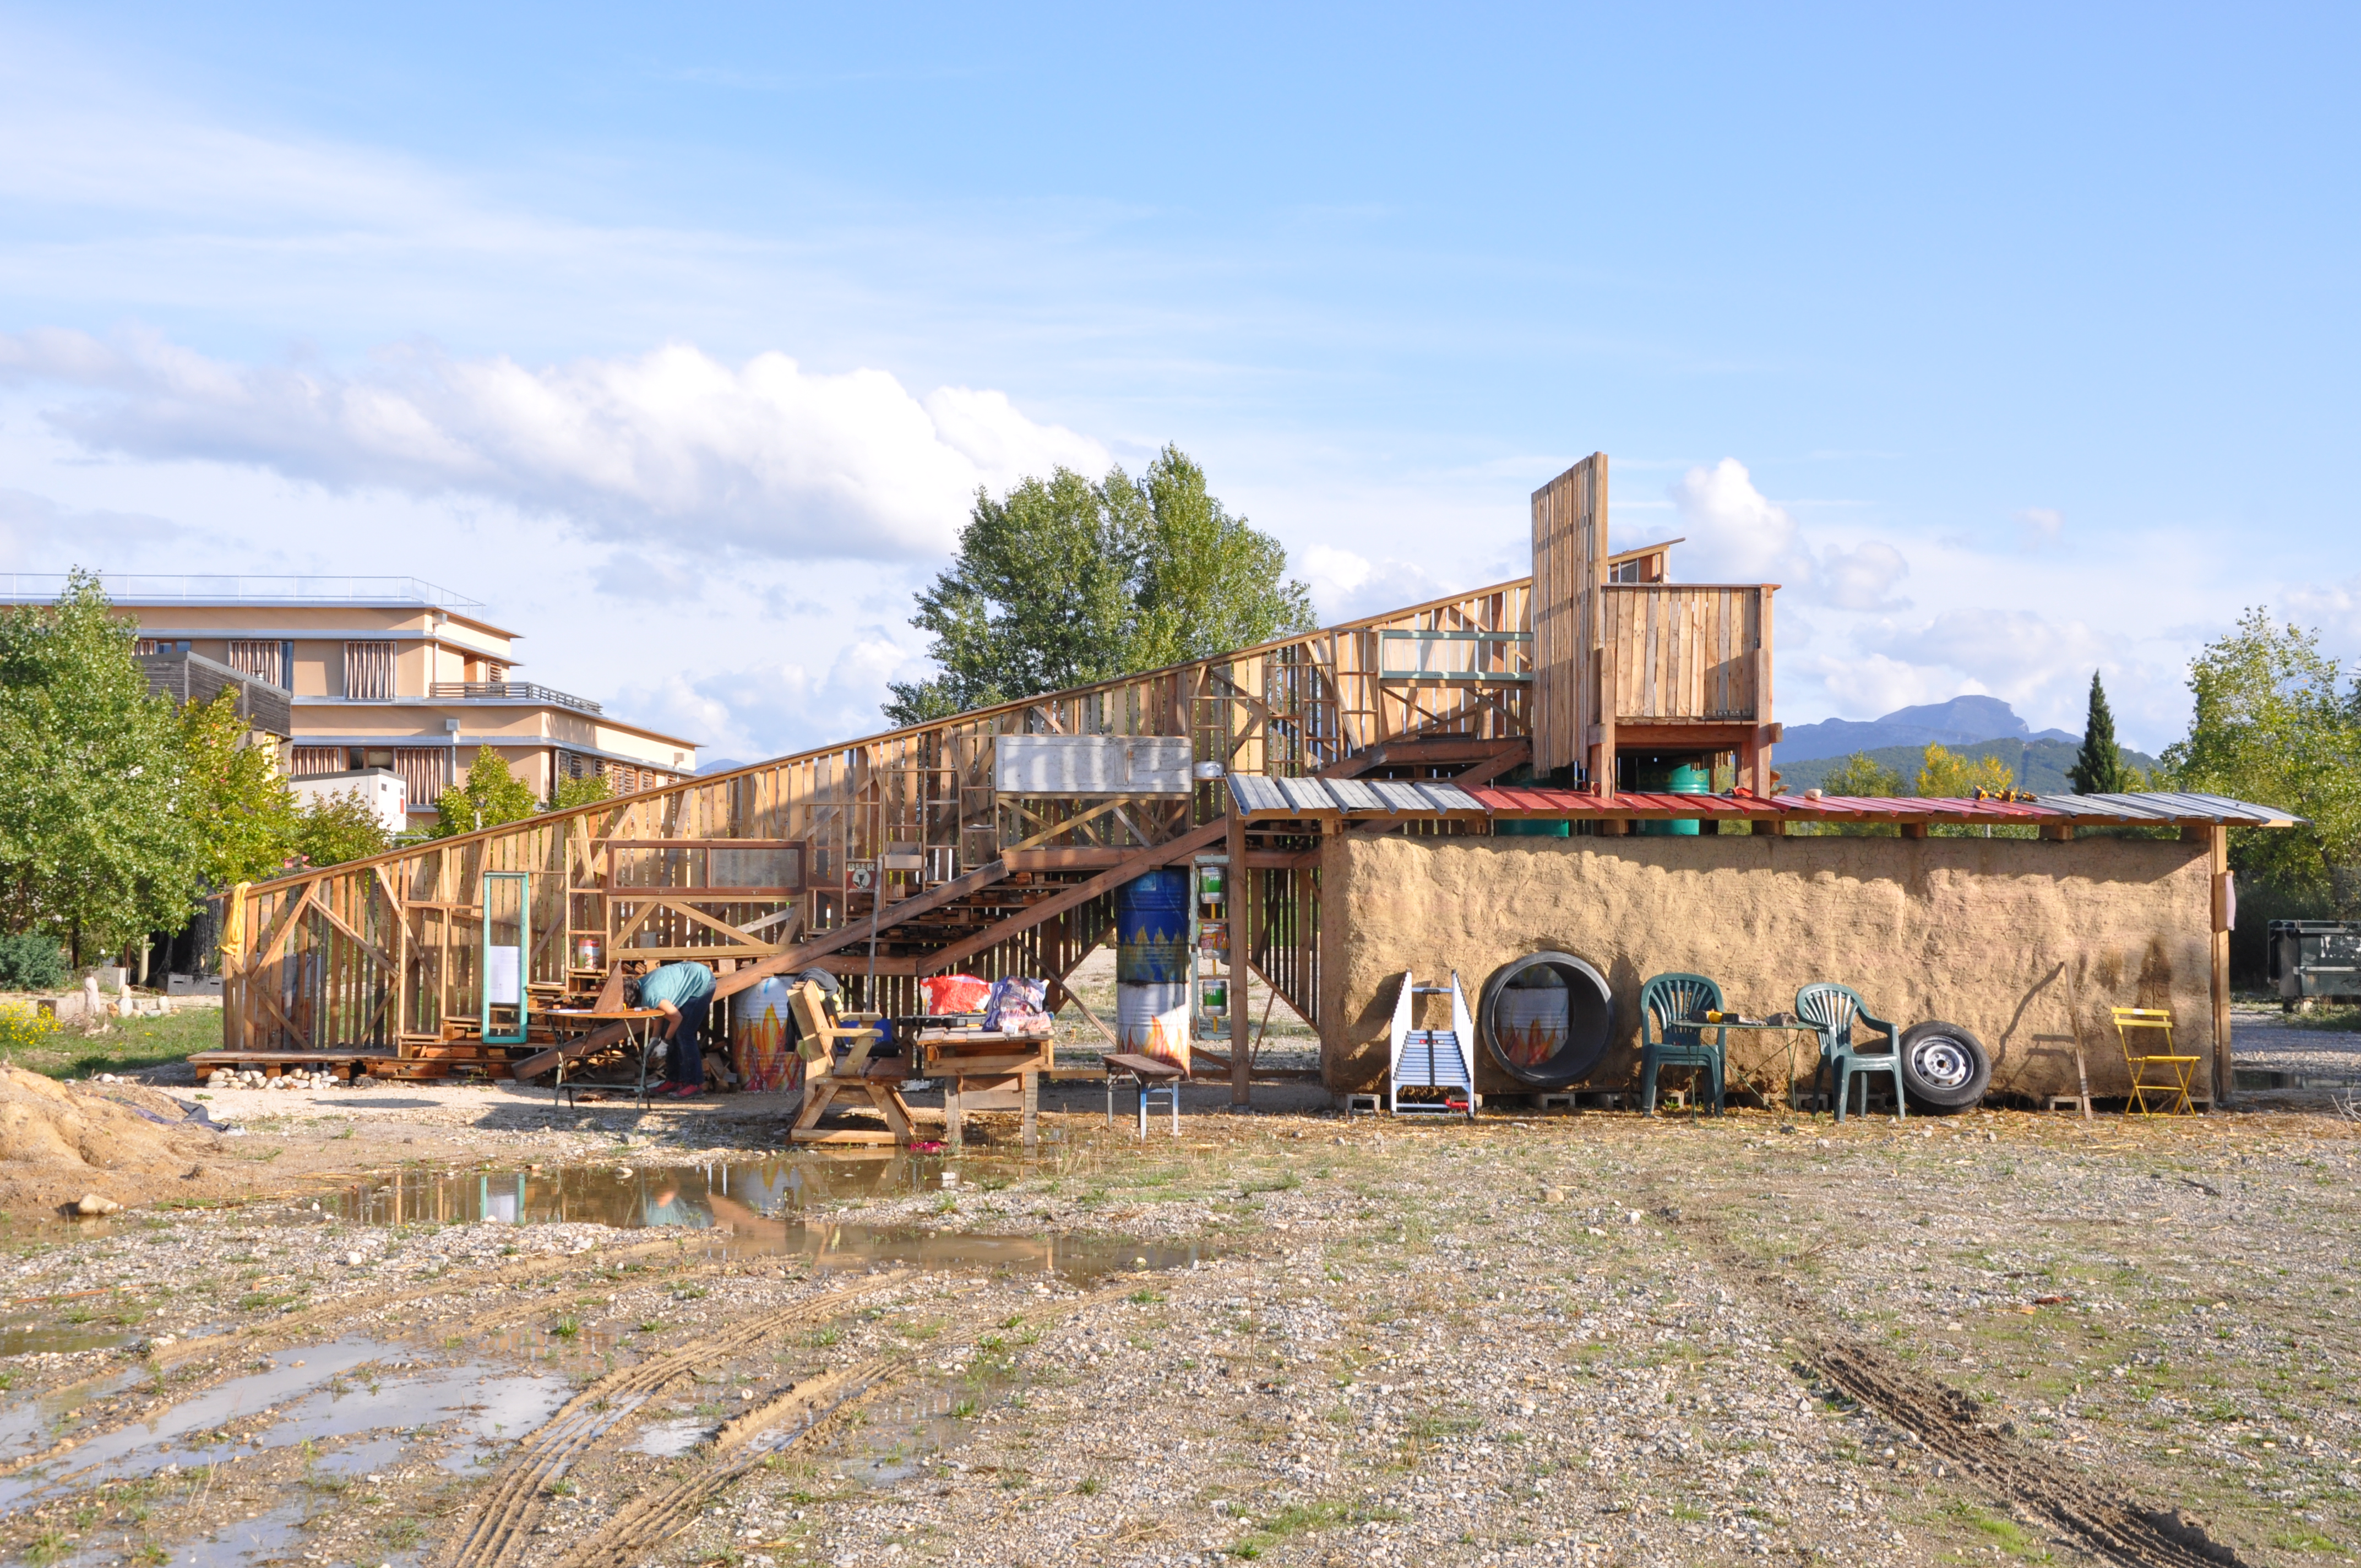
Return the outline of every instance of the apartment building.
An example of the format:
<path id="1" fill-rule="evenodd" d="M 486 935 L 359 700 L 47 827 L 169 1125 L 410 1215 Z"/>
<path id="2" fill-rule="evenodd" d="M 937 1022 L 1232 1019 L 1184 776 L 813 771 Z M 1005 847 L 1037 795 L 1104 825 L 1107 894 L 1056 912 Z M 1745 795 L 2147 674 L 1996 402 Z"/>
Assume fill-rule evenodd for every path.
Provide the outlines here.
<path id="1" fill-rule="evenodd" d="M 401 776 L 413 824 L 432 817 L 434 801 L 488 744 L 538 796 L 547 797 L 558 778 L 605 774 L 620 794 L 675 782 L 697 772 L 697 742 L 611 718 L 595 701 L 519 678 L 518 633 L 490 622 L 478 601 L 412 577 L 160 576 L 107 573 L 101 578 L 118 615 L 137 624 L 140 654 L 193 654 L 287 692 L 291 722 L 286 765 L 298 777 L 387 768 Z M 66 585 L 62 575 L 0 575 L 0 603 L 54 599 Z"/>

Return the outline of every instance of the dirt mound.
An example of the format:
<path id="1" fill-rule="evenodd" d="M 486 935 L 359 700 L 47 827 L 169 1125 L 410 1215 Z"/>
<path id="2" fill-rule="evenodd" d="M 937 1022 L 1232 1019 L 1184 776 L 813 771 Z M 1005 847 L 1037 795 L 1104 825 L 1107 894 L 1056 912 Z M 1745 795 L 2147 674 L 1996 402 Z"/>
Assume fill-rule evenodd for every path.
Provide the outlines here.
<path id="1" fill-rule="evenodd" d="M 220 1135 L 202 1127 L 176 1124 L 181 1110 L 168 1096 L 131 1086 L 103 1088 L 65 1084 L 11 1066 L 0 1065 L 0 1211 L 20 1219 L 49 1216 L 92 1191 L 128 1205 L 189 1190 L 192 1169 L 220 1157 L 225 1145 Z"/>

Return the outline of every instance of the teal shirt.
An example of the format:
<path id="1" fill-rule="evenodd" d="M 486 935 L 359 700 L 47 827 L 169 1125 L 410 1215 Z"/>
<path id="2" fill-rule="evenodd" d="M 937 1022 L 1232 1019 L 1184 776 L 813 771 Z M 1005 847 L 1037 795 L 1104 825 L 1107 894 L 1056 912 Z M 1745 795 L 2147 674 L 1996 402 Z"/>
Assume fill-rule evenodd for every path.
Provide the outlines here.
<path id="1" fill-rule="evenodd" d="M 701 965 L 689 962 L 667 963 L 643 978 L 639 988 L 642 1005 L 652 1008 L 666 1003 L 680 1010 L 710 997 L 716 989 L 713 972 Z"/>

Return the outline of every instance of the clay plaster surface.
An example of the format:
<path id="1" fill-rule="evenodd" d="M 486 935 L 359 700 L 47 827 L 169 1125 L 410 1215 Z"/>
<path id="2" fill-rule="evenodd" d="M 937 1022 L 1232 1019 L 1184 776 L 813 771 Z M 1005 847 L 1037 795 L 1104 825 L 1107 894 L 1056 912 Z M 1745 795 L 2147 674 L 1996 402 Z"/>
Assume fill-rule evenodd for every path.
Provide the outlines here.
<path id="1" fill-rule="evenodd" d="M 1662 971 L 1690 971 L 1715 978 L 1731 1007 L 1753 1016 L 1792 1009 L 1798 986 L 1826 979 L 1850 985 L 1896 1026 L 1941 1018 L 1972 1029 L 1993 1057 L 1993 1091 L 2036 1096 L 2072 1091 L 2079 1040 L 2096 1095 L 2121 1094 L 2128 1077 L 2107 1009 L 2114 1004 L 2170 1008 L 2181 1050 L 2213 1058 L 2207 846 L 2185 841 L 1856 838 L 1365 839 L 1330 838 L 1323 863 L 1323 1077 L 1333 1090 L 1374 1088 L 1386 1068 L 1386 1030 L 1401 973 L 1441 983 L 1455 969 L 1472 1004 L 1496 969 L 1532 951 L 1557 948 L 1586 959 L 1610 981 L 1616 1007 L 1614 1039 L 1587 1085 L 1614 1089 L 1638 1080 L 1638 996 L 1644 980 Z M 1477 1049 L 1479 1091 L 1526 1092 Z"/>

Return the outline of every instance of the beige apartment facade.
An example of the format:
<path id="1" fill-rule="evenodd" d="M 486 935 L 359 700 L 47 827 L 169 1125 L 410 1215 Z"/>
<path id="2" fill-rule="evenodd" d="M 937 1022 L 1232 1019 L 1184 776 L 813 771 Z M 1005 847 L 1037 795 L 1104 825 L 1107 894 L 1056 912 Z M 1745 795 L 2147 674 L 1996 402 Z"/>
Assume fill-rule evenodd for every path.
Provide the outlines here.
<path id="1" fill-rule="evenodd" d="M 401 776 L 413 825 L 432 818 L 434 801 L 489 744 L 537 797 L 548 798 L 558 779 L 605 775 L 618 793 L 631 793 L 690 777 L 697 771 L 697 742 L 613 718 L 596 701 L 518 678 L 517 633 L 488 620 L 479 603 L 416 578 L 157 576 L 107 574 L 102 579 L 118 615 L 137 624 L 140 653 L 190 652 L 288 691 L 292 721 L 286 766 L 297 777 L 382 767 Z M 0 603 L 54 599 L 65 585 L 62 576 L 0 575 Z"/>

